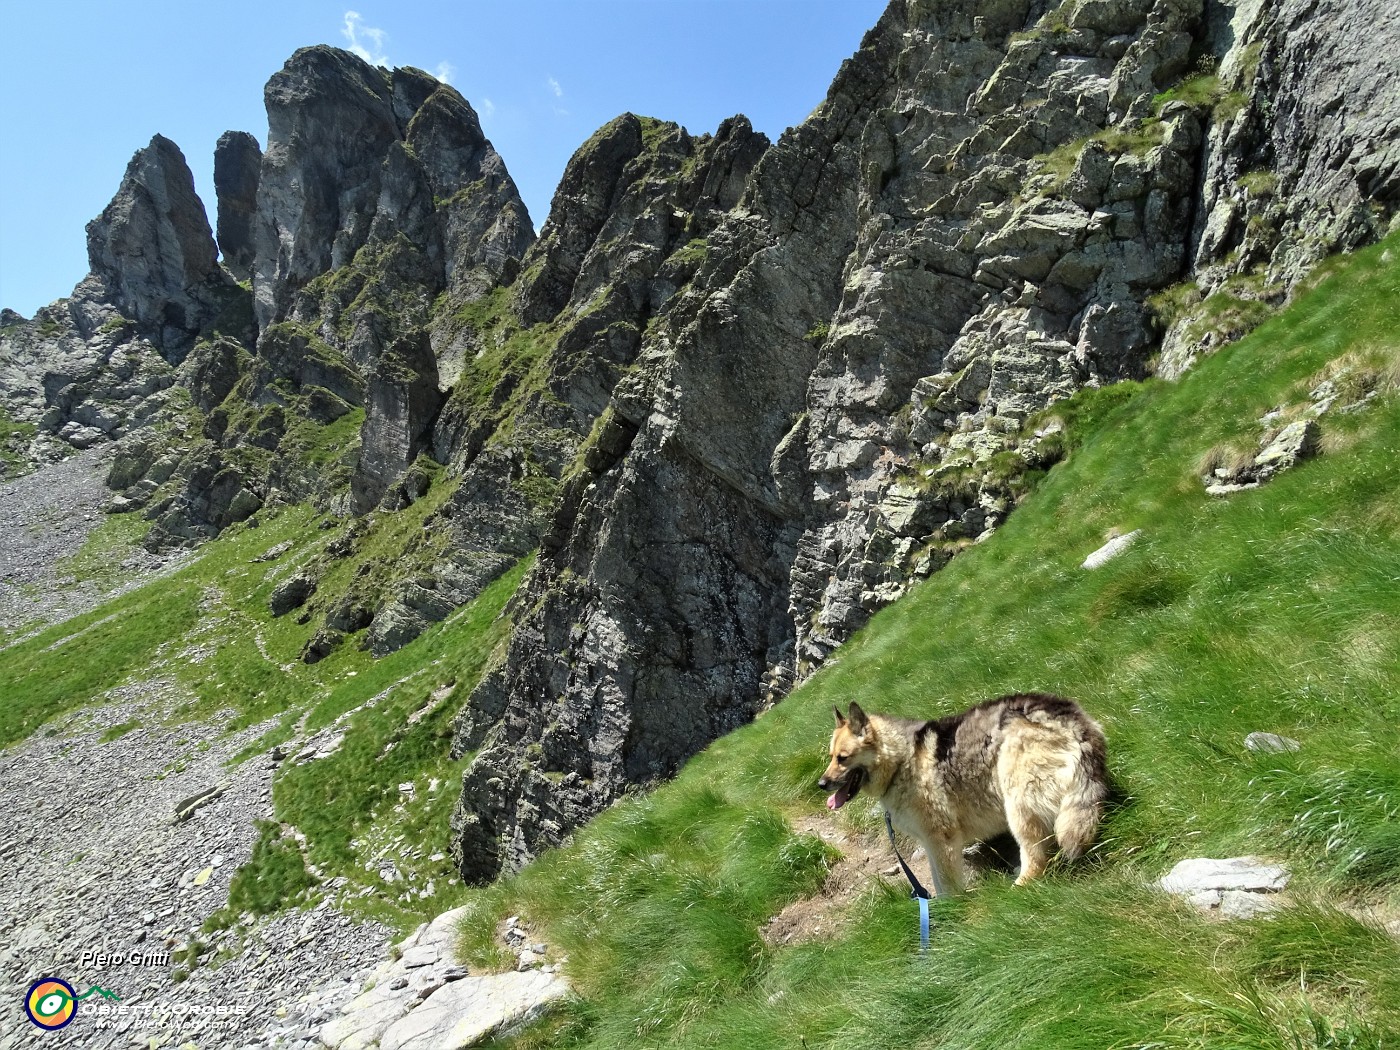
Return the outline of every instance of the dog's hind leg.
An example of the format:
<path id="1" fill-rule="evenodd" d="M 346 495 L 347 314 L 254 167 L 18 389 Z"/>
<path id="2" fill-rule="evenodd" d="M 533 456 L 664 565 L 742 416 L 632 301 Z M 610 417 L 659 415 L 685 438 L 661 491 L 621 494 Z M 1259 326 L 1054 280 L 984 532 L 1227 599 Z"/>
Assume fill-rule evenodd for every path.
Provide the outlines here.
<path id="1" fill-rule="evenodd" d="M 1008 799 L 1006 810 L 1009 828 L 1020 848 L 1021 870 L 1015 884 L 1023 885 L 1043 874 L 1050 858 L 1052 837 L 1052 830 L 1049 822 L 1039 813 L 1014 799 Z"/>

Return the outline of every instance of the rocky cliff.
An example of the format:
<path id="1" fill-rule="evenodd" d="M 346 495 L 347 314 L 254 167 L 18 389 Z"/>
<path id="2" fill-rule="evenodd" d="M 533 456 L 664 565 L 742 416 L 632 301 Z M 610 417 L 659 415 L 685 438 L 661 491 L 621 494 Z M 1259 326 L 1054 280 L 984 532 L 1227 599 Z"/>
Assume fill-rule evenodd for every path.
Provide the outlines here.
<path id="1" fill-rule="evenodd" d="M 475 694 L 459 725 L 458 752 L 476 751 L 453 824 L 461 870 L 472 880 L 521 864 L 633 785 L 669 774 L 708 740 L 749 718 L 823 661 L 876 610 L 1002 521 L 1026 485 L 1059 454 L 1057 438 L 1035 414 L 1080 387 L 1149 374 L 1159 361 L 1168 372 L 1211 346 L 1221 328 L 1256 324 L 1323 254 L 1377 237 L 1393 220 L 1397 187 L 1393 126 L 1400 102 L 1375 63 L 1391 61 L 1359 38 L 1396 32 L 1375 3 L 1205 5 L 1196 0 L 1079 0 L 1056 5 L 1015 0 L 893 2 L 814 114 L 763 156 L 737 206 L 710 236 L 697 278 L 662 312 L 558 502 L 507 658 Z"/>
<path id="2" fill-rule="evenodd" d="M 666 776 L 714 737 L 750 719 L 823 662 L 879 608 L 997 526 L 1061 448 L 1044 408 L 1082 388 L 1155 372 L 1169 376 L 1270 313 L 1326 253 L 1372 241 L 1391 227 L 1400 199 L 1400 105 L 1393 68 L 1400 32 L 1381 0 L 894 0 L 807 120 L 772 143 L 736 116 L 709 135 L 628 113 L 600 128 L 569 162 L 538 240 L 509 175 L 465 98 L 416 69 L 380 70 L 332 47 L 302 49 L 267 84 L 268 143 L 230 132 L 216 148 L 217 245 L 179 150 L 159 136 L 134 158 L 114 201 L 89 228 L 92 275 L 30 321 L 7 311 L 0 321 L 0 408 L 11 455 L 34 461 L 115 439 L 113 509 L 152 518 L 151 546 L 191 544 L 284 503 L 315 500 L 337 534 L 272 596 L 272 612 L 316 621 L 309 662 L 348 641 L 387 654 L 446 616 L 530 550 L 540 555 L 516 599 L 514 637 L 458 718 L 455 754 L 472 756 L 454 818 L 455 860 L 472 881 L 523 863 L 633 786 Z"/>

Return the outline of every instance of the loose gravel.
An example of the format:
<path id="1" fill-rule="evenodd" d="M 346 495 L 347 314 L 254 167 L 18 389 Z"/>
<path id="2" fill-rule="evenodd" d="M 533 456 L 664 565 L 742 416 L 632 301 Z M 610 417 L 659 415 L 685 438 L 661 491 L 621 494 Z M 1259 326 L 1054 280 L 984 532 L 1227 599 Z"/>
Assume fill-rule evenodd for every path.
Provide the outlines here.
<path id="1" fill-rule="evenodd" d="M 5 1015 L 0 1050 L 16 1047 L 312 1047 L 317 1029 L 339 1013 L 385 956 L 393 931 L 344 916 L 331 901 L 337 882 L 321 883 L 327 894 L 313 909 L 293 908 L 261 920 L 250 916 L 219 934 L 200 934 L 202 922 L 226 904 L 232 875 L 250 858 L 259 820 L 272 820 L 271 787 L 276 761 L 268 753 L 234 764 L 235 756 L 270 728 L 270 723 L 227 734 L 225 718 L 167 725 L 168 714 L 190 699 L 175 681 L 154 676 L 112 689 L 100 706 L 77 711 L 0 754 L 0 801 L 8 819 L 0 843 L 0 997 Z M 89 610 L 113 594 L 72 579 L 62 568 L 103 519 L 110 448 L 94 449 L 0 486 L 0 630 L 27 632 Z M 23 1006 L 30 986 L 44 976 L 63 978 L 81 995 L 97 986 L 118 997 L 111 1001 L 97 992 L 80 1002 L 71 1025 L 44 1032 L 26 1019 Z M 136 551 L 124 566 L 122 590 L 142 583 L 171 563 Z M 173 821 L 178 804 L 213 787 L 222 793 L 181 823 Z"/>

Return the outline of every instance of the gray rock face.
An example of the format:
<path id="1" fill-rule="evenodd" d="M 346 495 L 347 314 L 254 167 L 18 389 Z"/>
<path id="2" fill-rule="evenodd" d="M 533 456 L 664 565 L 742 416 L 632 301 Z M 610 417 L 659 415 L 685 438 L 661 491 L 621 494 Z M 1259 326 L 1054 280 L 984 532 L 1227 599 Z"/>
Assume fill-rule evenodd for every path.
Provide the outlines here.
<path id="1" fill-rule="evenodd" d="M 257 202 L 257 194 L 262 154 L 256 139 L 246 132 L 228 131 L 217 141 L 214 158 L 214 181 L 217 198 L 217 240 L 225 268 L 239 281 L 251 279 L 254 256 L 253 231 Z"/>
<path id="2" fill-rule="evenodd" d="M 1027 6 L 983 4 L 961 13 L 941 9 L 912 24 L 915 42 L 901 60 L 910 64 L 890 107 L 864 127 L 857 244 L 846 264 L 845 286 L 810 381 L 803 430 L 812 502 L 791 573 L 798 675 L 817 665 L 924 566 L 933 567 L 1002 520 L 1015 497 L 992 466 L 994 456 L 1018 451 L 1020 426 L 1029 415 L 1079 388 L 1141 374 L 1152 337 L 1140 290 L 1172 283 L 1184 264 L 1200 123 L 1193 111 L 1171 105 L 1140 139 L 1119 140 L 1103 130 L 1179 76 L 1199 12 L 1195 4 L 1135 2 L 1083 9 L 1065 31 L 1023 30 Z M 1076 159 L 1063 185 L 1048 166 L 1056 151 Z"/>
<path id="3" fill-rule="evenodd" d="M 158 521 L 147 542 L 157 546 L 197 541 L 248 515 L 266 502 L 334 499 L 349 489 L 348 511 L 360 514 L 397 498 L 395 485 L 421 452 L 431 450 L 432 434 L 453 378 L 439 375 L 431 331 L 436 306 L 446 315 L 514 276 L 534 233 L 514 185 L 467 103 L 454 90 L 417 69 L 379 70 L 345 52 L 319 46 L 296 53 L 266 89 L 270 134 L 265 154 L 247 134 L 227 133 L 216 152 L 221 245 L 233 274 L 252 278 L 252 306 L 243 323 L 197 345 L 179 379 L 207 418 L 171 477 L 136 479 L 121 496 L 124 508 L 141 507 Z M 365 416 L 359 440 L 330 463 L 308 460 L 303 418 L 323 427 L 362 407 Z M 154 421 L 167 430 L 184 424 L 179 417 L 160 416 Z"/>
<path id="4" fill-rule="evenodd" d="M 365 247 L 385 249 L 400 239 L 431 284 L 420 292 L 430 300 L 451 281 L 456 289 L 485 281 L 478 293 L 508 271 L 533 239 L 527 213 L 503 164 L 481 132 L 475 113 L 454 89 L 415 69 L 378 70 L 345 51 L 321 46 L 299 50 L 269 82 L 265 92 L 270 132 L 259 178 L 253 285 L 259 326 L 264 329 L 292 313 L 299 293 L 316 277 L 349 266 Z M 298 310 L 304 317 L 315 305 L 303 301 Z"/>
<path id="5" fill-rule="evenodd" d="M 503 327 L 489 328 L 441 317 L 432 330 L 441 384 L 458 386 L 437 419 L 432 454 L 462 474 L 456 493 L 429 524 L 450 531 L 451 541 L 431 571 L 437 582 L 431 603 L 410 585 L 389 605 L 390 619 L 370 627 L 370 651 L 381 651 L 390 640 L 415 636 L 423 627 L 478 592 L 483 585 L 536 546 L 548 527 L 553 493 L 640 350 L 643 332 L 693 278 L 707 254 L 706 238 L 737 200 L 745 177 L 769 143 L 740 116 L 724 121 L 714 135 L 693 136 L 678 125 L 625 114 L 599 130 L 568 164 L 540 240 L 528 252 Z M 510 328 L 535 320 L 536 331 L 556 332 L 534 374 L 542 390 L 510 372 L 501 377 L 486 403 L 461 395 L 475 384 L 470 362 L 491 351 Z"/>
<path id="6" fill-rule="evenodd" d="M 324 341 L 330 351 L 314 357 L 340 357 L 366 389 L 357 399 L 328 387 L 343 402 L 366 407 L 361 456 L 352 478 L 352 509 L 359 514 L 377 505 L 396 478 L 426 446 L 450 384 L 441 384 L 429 334 L 433 307 L 443 292 L 455 307 L 513 277 L 533 235 L 526 210 L 504 165 L 481 131 L 475 112 L 454 89 L 415 69 L 377 70 L 347 52 L 318 47 L 300 50 L 266 86 L 270 133 L 258 184 L 253 283 L 261 352 L 274 340 L 282 347 Z M 261 382 L 274 382 L 303 367 L 298 354 L 281 352 L 281 367 L 265 375 L 250 393 L 258 399 L 269 396 Z"/>
<path id="7" fill-rule="evenodd" d="M 36 463 L 131 434 L 158 418 L 171 399 L 166 392 L 181 381 L 180 363 L 192 355 L 209 364 L 208 341 L 232 340 L 220 353 L 233 353 L 232 345 L 253 338 L 245 310 L 248 296 L 218 264 L 214 240 L 183 155 L 173 143 L 159 135 L 134 156 L 112 201 L 87 229 L 91 273 L 75 289 L 73 295 L 39 311 L 31 322 L 10 313 L 0 332 L 0 404 L 10 416 L 38 427 L 30 456 Z M 210 372 L 196 396 L 207 399 L 221 381 Z"/>
<path id="8" fill-rule="evenodd" d="M 828 316 L 839 300 L 842 265 L 853 244 L 857 130 L 882 99 L 894 33 L 876 35 L 886 44 L 847 63 L 824 108 L 830 113 L 787 135 L 762 158 L 737 209 L 708 236 L 705 260 L 690 287 L 676 296 L 632 372 L 614 391 L 612 409 L 580 471 L 566 483 L 521 606 L 540 610 L 519 624 L 506 663 L 480 687 L 462 718 L 457 747 L 483 747 L 468 773 L 454 822 L 456 859 L 469 880 L 493 876 L 502 864 L 516 866 L 609 802 L 627 784 L 669 774 L 708 740 L 752 717 L 761 698 L 763 676 L 790 644 L 786 572 L 803 493 L 773 474 L 774 451 L 802 407 L 815 350 L 803 337 L 815 317 Z"/>
<path id="9" fill-rule="evenodd" d="M 86 228 L 91 275 L 100 287 L 99 297 L 142 326 L 170 359 L 177 361 L 234 290 L 218 263 L 214 239 L 202 204 L 194 190 L 193 177 L 178 146 L 158 134 L 131 160 L 115 198 Z"/>
<path id="10" fill-rule="evenodd" d="M 769 144 L 741 115 L 723 122 L 714 136 L 693 137 L 680 126 L 627 113 L 601 128 L 569 161 L 539 239 L 524 262 L 525 276 L 517 293 L 518 311 L 526 324 L 552 319 L 567 307 L 594 309 L 593 296 L 608 284 L 621 285 L 629 295 L 633 309 L 664 301 L 689 274 L 659 272 L 677 248 L 694 245 L 688 256 L 672 260 L 672 269 L 693 268 L 705 251 L 703 239 L 738 201 L 748 174 Z"/>
<path id="11" fill-rule="evenodd" d="M 366 398 L 366 422 L 362 432 L 362 455 L 352 483 L 352 508 L 357 513 L 364 513 L 377 505 L 394 478 L 398 477 L 429 444 L 431 430 L 444 399 L 438 387 L 436 364 L 425 333 L 419 332 L 417 336 L 400 340 L 389 352 L 380 357 L 369 377 Z"/>
<path id="12" fill-rule="evenodd" d="M 1284 0 L 1276 4 L 1244 0 L 1217 9 L 1231 19 L 1216 26 L 1210 41 L 1221 58 L 1219 74 L 1228 105 L 1212 125 L 1204 145 L 1201 198 L 1194 214 L 1192 279 L 1203 297 L 1219 291 L 1245 298 L 1279 301 L 1325 255 L 1370 243 L 1386 232 L 1400 208 L 1400 102 L 1395 93 L 1395 56 L 1400 45 L 1400 26 L 1381 0 Z M 1222 342 L 1187 318 L 1173 325 L 1163 339 L 1159 373 L 1172 378 Z"/>
<path id="13" fill-rule="evenodd" d="M 75 297 L 41 309 L 30 322 L 18 317 L 0 328 L 0 407 L 12 418 L 37 427 L 26 456 L 33 464 L 64 458 L 75 450 L 124 436 L 153 411 L 176 381 L 177 372 L 156 346 L 113 308 L 94 299 L 80 301 Z M 91 277 L 78 287 L 83 294 L 101 294 Z M 98 317 L 97 330 L 85 337 L 83 331 Z M 80 312 L 84 318 L 82 327 L 73 318 Z"/>
<path id="14" fill-rule="evenodd" d="M 666 303 L 611 397 L 608 416 L 559 495 L 505 663 L 482 684 L 458 723 L 457 751 L 478 750 L 454 818 L 457 864 L 471 881 L 523 863 L 635 783 L 666 775 L 706 742 L 783 693 L 909 584 L 996 527 L 1016 502 L 1018 474 L 1054 461 L 1049 434 L 1026 431 L 1029 416 L 1080 388 L 1144 374 L 1159 339 L 1147 298 L 1240 242 L 1231 233 L 1202 248 L 1212 202 L 1253 165 L 1281 163 L 1321 202 L 1337 169 L 1227 130 L 1274 107 L 1309 114 L 1320 87 L 1302 83 L 1312 53 L 1335 82 L 1389 83 L 1319 26 L 1297 39 L 1292 5 L 1242 4 L 1234 21 L 1196 0 L 1104 0 L 1045 15 L 1045 5 L 1009 0 L 958 3 L 893 3 L 812 116 L 763 155 L 737 204 L 709 234 L 695 278 Z M 516 296 L 523 312 L 543 318 L 585 301 L 588 245 L 605 240 L 602 205 L 616 180 L 578 181 L 555 226 L 546 225 Z M 1364 147 L 1359 106 L 1341 129 L 1317 128 L 1313 139 L 1334 162 L 1355 152 L 1340 179 L 1367 172 L 1366 191 L 1389 195 L 1389 137 Z M 628 171 L 645 131 L 619 119 L 586 147 L 600 173 Z M 1224 56 L 1215 106 L 1169 95 L 1203 49 Z M 1350 35 L 1385 17 L 1361 0 L 1332 0 Z M 1291 212 L 1272 248 L 1280 264 L 1307 233 L 1305 211 Z M 1364 125 L 1384 130 L 1400 103 L 1372 85 Z M 1369 226 L 1350 225 L 1359 241 L 1376 236 L 1391 206 L 1382 200 Z M 1268 64 L 1275 51 L 1298 75 Z"/>
<path id="15" fill-rule="evenodd" d="M 281 582 L 269 596 L 269 609 L 273 616 L 281 616 L 304 605 L 317 589 L 317 580 L 308 573 L 298 573 Z"/>

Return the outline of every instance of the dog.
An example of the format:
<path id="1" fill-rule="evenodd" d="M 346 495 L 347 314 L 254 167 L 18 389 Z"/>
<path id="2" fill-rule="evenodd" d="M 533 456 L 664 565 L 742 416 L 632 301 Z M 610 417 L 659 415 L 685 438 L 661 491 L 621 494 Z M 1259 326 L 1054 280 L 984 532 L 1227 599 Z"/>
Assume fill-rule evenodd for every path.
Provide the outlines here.
<path id="1" fill-rule="evenodd" d="M 835 709 L 836 727 L 830 742 L 830 764 L 817 784 L 822 790 L 833 790 L 826 804 L 834 812 L 862 791 L 880 801 L 896 828 L 924 845 L 937 897 L 964 890 L 968 879 L 963 847 L 1009 831 L 1020 848 L 1019 886 L 1042 875 L 1050 858 L 1052 837 L 1058 841 L 1060 854 L 1071 861 L 1081 856 L 1094 840 L 1109 791 L 1106 769 L 1106 739 L 1100 726 L 1074 701 L 1044 693 L 1019 693 L 987 701 L 959 714 L 922 722 L 867 713 L 853 701 L 846 715 Z"/>

